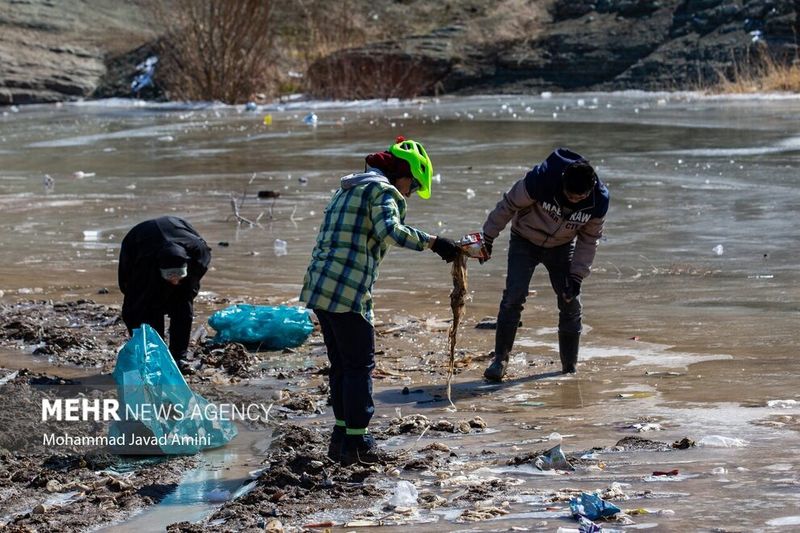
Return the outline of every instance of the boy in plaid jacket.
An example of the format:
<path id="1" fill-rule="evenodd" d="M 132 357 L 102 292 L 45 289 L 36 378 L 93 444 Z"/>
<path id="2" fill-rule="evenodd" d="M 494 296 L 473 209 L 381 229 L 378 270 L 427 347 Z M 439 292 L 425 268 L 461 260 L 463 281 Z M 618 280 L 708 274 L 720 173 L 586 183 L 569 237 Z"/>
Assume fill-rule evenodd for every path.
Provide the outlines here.
<path id="1" fill-rule="evenodd" d="M 378 450 L 367 428 L 374 411 L 371 374 L 374 367 L 375 338 L 373 324 L 372 287 L 378 275 L 378 267 L 392 245 L 419 251 L 429 248 L 447 262 L 453 262 L 460 250 L 452 239 L 433 236 L 405 224 L 406 200 L 414 191 L 424 200 L 430 197 L 432 174 L 431 162 L 421 143 L 399 137 L 388 151 L 367 155 L 365 171 L 342 177 L 340 188 L 328 204 L 306 274 L 300 298 L 318 317 L 330 361 L 330 391 L 333 410 L 336 420 L 328 452 L 329 457 L 346 465 L 358 462 L 376 462 L 384 460 L 386 454 Z"/>

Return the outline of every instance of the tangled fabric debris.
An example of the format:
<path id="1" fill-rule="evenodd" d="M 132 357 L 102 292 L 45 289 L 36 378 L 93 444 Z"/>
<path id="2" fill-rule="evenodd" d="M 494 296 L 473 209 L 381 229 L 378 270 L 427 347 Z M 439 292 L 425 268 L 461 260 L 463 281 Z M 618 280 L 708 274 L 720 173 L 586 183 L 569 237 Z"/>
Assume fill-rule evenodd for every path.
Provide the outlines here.
<path id="1" fill-rule="evenodd" d="M 453 318 L 448 334 L 449 346 L 449 358 L 447 384 L 447 398 L 452 408 L 455 409 L 452 399 L 451 392 L 451 385 L 455 367 L 455 348 L 457 340 L 458 327 L 465 313 L 465 298 L 467 291 L 467 256 L 464 254 L 459 254 L 452 267 L 453 289 L 450 295 L 450 299 Z"/>

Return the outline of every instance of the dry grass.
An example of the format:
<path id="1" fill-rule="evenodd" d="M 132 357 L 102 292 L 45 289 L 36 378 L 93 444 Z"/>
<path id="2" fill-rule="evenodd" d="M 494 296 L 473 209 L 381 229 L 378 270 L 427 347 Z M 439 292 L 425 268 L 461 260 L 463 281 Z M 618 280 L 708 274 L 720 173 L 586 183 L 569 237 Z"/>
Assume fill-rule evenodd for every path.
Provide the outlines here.
<path id="1" fill-rule="evenodd" d="M 710 88 L 710 92 L 725 94 L 784 91 L 788 92 L 800 92 L 800 60 L 777 60 L 765 47 L 760 49 L 749 58 L 744 61 L 735 63 L 730 73 L 718 72 L 719 80 L 717 84 Z"/>

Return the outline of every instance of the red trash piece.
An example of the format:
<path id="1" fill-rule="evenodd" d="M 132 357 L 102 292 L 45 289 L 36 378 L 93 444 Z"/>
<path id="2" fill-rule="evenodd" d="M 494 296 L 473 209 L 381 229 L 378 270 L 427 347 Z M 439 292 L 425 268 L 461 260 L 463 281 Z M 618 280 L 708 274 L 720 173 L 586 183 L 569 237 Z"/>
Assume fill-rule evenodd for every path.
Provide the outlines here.
<path id="1" fill-rule="evenodd" d="M 667 471 L 654 471 L 652 475 L 655 476 L 676 476 L 680 473 L 678 469 L 673 469 L 675 470 Z"/>

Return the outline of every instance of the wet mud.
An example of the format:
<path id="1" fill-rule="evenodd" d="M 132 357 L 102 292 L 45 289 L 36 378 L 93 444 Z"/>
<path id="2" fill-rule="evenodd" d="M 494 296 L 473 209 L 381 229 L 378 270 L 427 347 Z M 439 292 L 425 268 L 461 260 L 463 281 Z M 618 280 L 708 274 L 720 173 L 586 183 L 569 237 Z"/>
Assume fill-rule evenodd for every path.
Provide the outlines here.
<path id="1" fill-rule="evenodd" d="M 469 524 L 549 530 L 576 525 L 569 510 L 569 500 L 587 490 L 617 504 L 624 512 L 604 524 L 607 528 L 654 524 L 661 530 L 678 531 L 704 521 L 690 492 L 713 493 L 713 485 L 733 476 L 743 483 L 765 471 L 775 471 L 777 487 L 787 487 L 783 470 L 760 462 L 749 450 L 749 441 L 760 429 L 797 432 L 797 413 L 751 401 L 739 441 L 695 414 L 690 406 L 672 401 L 659 408 L 660 389 L 687 373 L 626 368 L 613 360 L 585 360 L 576 379 L 549 372 L 552 355 L 529 358 L 515 352 L 504 384 L 489 384 L 478 378 L 487 356 L 475 346 L 483 331 L 469 326 L 462 331 L 463 348 L 457 351 L 453 398 L 458 411 L 447 411 L 448 347 L 444 341 L 448 320 L 405 316 L 378 325 L 379 370 L 375 374 L 375 397 L 378 409 L 370 429 L 388 458 L 382 462 L 344 467 L 326 457 L 331 425 L 324 349 L 318 331 L 302 347 L 282 352 L 251 352 L 241 345 L 216 346 L 203 339 L 194 345 L 191 359 L 196 365 L 186 376 L 193 389 L 212 401 L 268 403 L 269 417 L 249 424 L 249 431 L 275 431 L 269 448 L 247 459 L 256 466 L 250 477 L 238 481 L 236 495 L 213 505 L 202 519 L 161 524 L 170 531 L 266 530 L 270 531 L 370 527 L 458 530 Z M 11 530 L 82 531 L 100 524 L 89 510 L 103 509 L 102 523 L 123 524 L 175 493 L 202 457 L 124 458 L 102 450 L 60 449 L 56 452 L 19 436 L 42 432 L 42 427 L 13 414 L 22 411 L 38 412 L 38 402 L 62 389 L 91 398 L 107 395 L 114 386 L 107 373 L 114 365 L 111 357 L 96 375 L 73 376 L 61 365 L 52 373 L 0 370 L 0 414 L 0 423 L 9 429 L 0 435 L 0 489 L 5 505 L 0 522 Z M 104 327 L 103 307 L 83 302 L 60 305 L 23 303 L 10 318 L 46 316 L 57 309 L 74 310 L 69 329 L 102 342 L 117 338 L 119 324 Z M 69 426 L 69 431 L 86 435 L 102 433 L 107 429 L 90 423 L 83 427 Z M 63 353 L 83 353 L 79 361 L 94 361 L 93 350 L 76 344 Z M 10 348 L 22 340 L 3 336 L 2 345 Z M 564 459 L 551 452 L 557 443 Z M 58 425 L 46 427 L 48 431 L 64 431 Z M 616 368 L 616 381 L 606 378 Z M 602 400 L 605 409 L 592 408 Z"/>
<path id="2" fill-rule="evenodd" d="M 0 514 L 0 531 L 84 531 L 104 522 L 122 520 L 144 508 L 154 505 L 177 486 L 183 472 L 195 463 L 194 457 L 124 457 L 112 454 L 101 448 L 89 449 L 85 446 L 54 446 L 41 441 L 44 433 L 69 434 L 77 438 L 105 434 L 104 423 L 40 422 L 41 398 L 52 399 L 62 397 L 66 387 L 72 394 L 79 385 L 74 380 L 22 370 L 11 373 L 6 372 L 0 390 L 0 425 L 4 428 L 0 435 L 0 499 L 2 503 Z M 102 397 L 103 391 L 81 386 L 85 398 Z"/>

